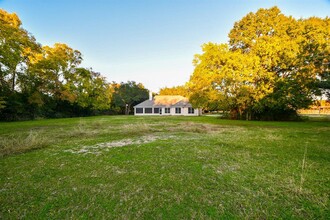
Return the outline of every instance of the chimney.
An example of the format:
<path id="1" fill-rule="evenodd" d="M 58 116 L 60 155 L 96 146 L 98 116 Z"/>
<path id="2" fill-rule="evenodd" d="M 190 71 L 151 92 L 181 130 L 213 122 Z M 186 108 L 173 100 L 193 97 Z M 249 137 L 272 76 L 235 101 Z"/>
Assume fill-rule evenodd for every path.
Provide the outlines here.
<path id="1" fill-rule="evenodd" d="M 153 100 L 152 92 L 150 90 L 149 93 L 149 100 Z"/>

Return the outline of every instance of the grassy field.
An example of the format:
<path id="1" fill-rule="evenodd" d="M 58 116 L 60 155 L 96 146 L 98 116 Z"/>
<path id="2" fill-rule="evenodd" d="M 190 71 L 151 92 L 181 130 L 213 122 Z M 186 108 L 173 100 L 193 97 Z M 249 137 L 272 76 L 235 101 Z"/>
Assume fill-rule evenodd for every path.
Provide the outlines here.
<path id="1" fill-rule="evenodd" d="M 84 219 L 210 219 L 228 218 L 271 219 L 277 218 L 329 219 L 330 169 L 330 122 L 254 122 L 221 120 L 214 117 L 154 117 L 110 116 L 99 117 L 47 120 L 7 123 L 0 123 L 0 219 L 61 219 L 65 218 Z"/>

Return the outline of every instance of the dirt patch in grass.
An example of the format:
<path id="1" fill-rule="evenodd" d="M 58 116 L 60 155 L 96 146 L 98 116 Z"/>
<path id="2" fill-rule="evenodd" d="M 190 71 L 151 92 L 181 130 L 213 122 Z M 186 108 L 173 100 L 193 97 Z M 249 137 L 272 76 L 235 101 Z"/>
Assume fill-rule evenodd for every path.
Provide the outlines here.
<path id="1" fill-rule="evenodd" d="M 76 154 L 94 154 L 98 155 L 103 151 L 107 151 L 111 148 L 122 147 L 133 145 L 141 145 L 159 140 L 188 140 L 197 139 L 194 137 L 194 133 L 199 134 L 198 136 L 206 134 L 217 135 L 220 133 L 231 132 L 238 132 L 245 129 L 239 127 L 221 126 L 209 124 L 188 122 L 176 123 L 171 123 L 163 122 L 161 123 L 153 123 L 145 124 L 147 123 L 133 124 L 126 124 L 116 127 L 116 129 L 119 129 L 130 137 L 133 138 L 126 138 L 119 140 L 108 142 L 99 143 L 94 145 L 88 146 L 78 146 L 80 147 L 65 150 L 65 152 Z M 86 132 L 83 129 L 82 132 Z"/>
<path id="2" fill-rule="evenodd" d="M 83 146 L 78 148 L 65 150 L 63 151 L 66 152 L 77 154 L 100 154 L 103 150 L 107 150 L 111 148 L 122 147 L 132 145 L 139 145 L 144 144 L 158 140 L 161 137 L 150 135 L 146 136 L 143 136 L 139 138 L 134 139 L 130 139 L 130 138 L 120 140 L 109 142 L 100 143 L 95 145 L 87 146 Z"/>
<path id="3" fill-rule="evenodd" d="M 151 141 L 150 137 L 160 137 L 163 133 L 167 133 L 167 139 L 172 139 L 168 136 L 170 132 L 176 137 L 178 133 L 201 134 L 212 134 L 217 135 L 218 133 L 231 132 L 238 132 L 238 130 L 243 128 L 236 126 L 230 127 L 203 123 L 167 121 L 151 121 L 145 122 L 129 121 L 123 124 L 114 124 L 104 120 L 89 121 L 85 120 L 81 120 L 76 124 L 71 125 L 73 126 L 55 127 L 53 125 L 47 126 L 35 126 L 31 128 L 29 132 L 21 133 L 14 135 L 3 135 L 0 140 L 0 156 L 21 153 L 49 146 L 54 143 L 64 143 L 74 139 L 78 139 L 80 140 L 97 138 L 103 135 L 116 136 L 118 133 L 130 138 L 114 143 L 97 146 L 97 148 L 106 148 L 145 143 L 140 137 L 149 137 L 148 141 Z M 82 153 L 90 152 L 90 150 L 80 149 Z"/>

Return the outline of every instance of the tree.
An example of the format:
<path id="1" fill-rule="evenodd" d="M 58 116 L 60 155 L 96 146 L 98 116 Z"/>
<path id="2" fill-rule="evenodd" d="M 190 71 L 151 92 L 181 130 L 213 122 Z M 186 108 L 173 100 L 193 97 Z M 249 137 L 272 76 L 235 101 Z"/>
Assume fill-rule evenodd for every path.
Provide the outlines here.
<path id="1" fill-rule="evenodd" d="M 110 106 L 111 96 L 111 88 L 102 75 L 90 69 L 78 68 L 82 60 L 81 53 L 65 44 L 57 43 L 52 47 L 46 46 L 41 47 L 36 41 L 34 37 L 23 28 L 20 20 L 16 14 L 12 14 L 0 9 L 0 120 L 10 120 L 29 119 L 37 117 L 65 117 L 91 115 L 104 110 L 108 110 Z"/>
<path id="2" fill-rule="evenodd" d="M 327 17 L 323 19 L 315 17 L 312 17 L 305 20 L 301 20 L 303 26 L 302 31 L 304 37 L 301 45 L 301 49 L 304 53 L 300 54 L 299 58 L 302 71 L 311 72 L 318 76 L 317 88 L 320 89 L 319 93 L 327 94 L 330 100 L 330 38 L 329 40 L 330 32 L 330 18 Z"/>
<path id="3" fill-rule="evenodd" d="M 329 19 L 312 18 L 296 20 L 291 17 L 284 16 L 277 7 L 267 9 L 261 9 L 254 13 L 250 13 L 241 20 L 235 24 L 229 35 L 230 39 L 230 45 L 232 50 L 240 50 L 244 53 L 258 56 L 261 62 L 261 67 L 273 75 L 270 82 L 274 91 L 264 98 L 255 108 L 260 114 L 273 115 L 276 119 L 276 114 L 280 113 L 281 117 L 286 114 L 294 113 L 300 108 L 305 108 L 314 102 L 313 97 L 320 94 L 318 86 L 318 82 L 330 68 L 327 62 L 329 55 Z"/>
<path id="4" fill-rule="evenodd" d="M 76 102 L 80 107 L 89 108 L 95 110 L 104 110 L 110 108 L 111 96 L 112 94 L 110 90 L 110 85 L 106 82 L 105 78 L 101 76 L 101 74 L 85 68 L 77 68 L 75 74 L 74 81 L 69 85 L 71 85 L 67 90 L 72 90 L 69 91 L 77 97 Z"/>
<path id="5" fill-rule="evenodd" d="M 182 86 L 166 87 L 160 89 L 159 94 L 160 95 L 180 95 L 186 97 L 190 96 L 189 95 L 188 85 L 184 85 Z"/>
<path id="6" fill-rule="evenodd" d="M 37 44 L 35 38 L 29 33 L 21 27 L 22 23 L 18 17 L 15 13 L 11 14 L 1 9 L 0 10 L 0 74 L 0 83 L 1 87 L 9 87 L 13 92 L 15 89 L 17 77 L 17 74 L 21 74 L 24 70 L 28 57 L 31 53 L 39 50 L 40 46 L 41 45 Z"/>
<path id="7" fill-rule="evenodd" d="M 203 107 L 209 110 L 224 110 L 232 112 L 232 118 L 241 118 L 245 112 L 247 118 L 251 117 L 252 107 L 253 105 L 272 91 L 272 89 L 267 82 L 268 73 L 261 68 L 259 58 L 256 56 L 249 56 L 239 51 L 231 51 L 226 44 L 217 44 L 209 43 L 203 45 L 203 55 L 196 55 L 194 60 L 195 68 L 194 72 L 190 79 L 189 86 L 191 92 L 191 96 L 190 100 L 195 107 Z"/>
<path id="8" fill-rule="evenodd" d="M 296 20 L 290 16 L 284 16 L 277 7 L 267 9 L 260 9 L 255 13 L 250 13 L 234 24 L 233 28 L 229 34 L 229 47 L 212 44 L 204 45 L 203 50 L 204 54 L 196 56 L 195 61 L 196 67 L 189 84 L 193 91 L 191 98 L 193 103 L 208 108 L 227 108 L 233 111 L 237 111 L 240 118 L 245 111 L 244 118 L 267 119 L 281 119 L 285 116 L 295 115 L 298 108 L 305 108 L 312 104 L 315 96 L 321 94 L 321 88 L 327 88 L 329 80 L 329 71 L 330 67 L 329 60 L 329 34 L 330 26 L 329 18 L 322 19 L 314 18 Z M 201 81 L 201 85 L 196 84 Z"/>
<path id="9" fill-rule="evenodd" d="M 128 81 L 127 83 L 113 84 L 114 91 L 112 101 L 112 107 L 115 108 L 119 108 L 120 113 L 124 113 L 127 115 L 133 110 L 133 106 L 147 99 L 148 99 L 148 95 L 149 91 L 146 89 L 144 87 L 141 83 L 137 83 L 133 81 Z"/>
<path id="10" fill-rule="evenodd" d="M 74 102 L 76 100 L 76 96 L 70 92 L 70 88 L 75 86 L 72 84 L 75 80 L 76 75 L 75 73 L 76 69 L 82 60 L 80 52 L 71 48 L 65 44 L 57 43 L 52 47 L 44 46 L 41 53 L 33 55 L 29 68 L 29 73 L 35 76 L 39 80 L 38 83 L 39 91 L 52 97 L 57 100 L 65 100 L 70 102 Z"/>
<path id="11" fill-rule="evenodd" d="M 26 97 L 28 96 L 21 91 L 22 82 L 29 60 L 28 58 L 31 53 L 34 53 L 40 50 L 40 45 L 36 42 L 34 37 L 24 29 L 23 30 L 21 21 L 15 13 L 11 14 L 1 9 L 0 10 L 0 115 L 0 119 L 16 119 L 18 115 L 22 115 L 26 113 Z"/>

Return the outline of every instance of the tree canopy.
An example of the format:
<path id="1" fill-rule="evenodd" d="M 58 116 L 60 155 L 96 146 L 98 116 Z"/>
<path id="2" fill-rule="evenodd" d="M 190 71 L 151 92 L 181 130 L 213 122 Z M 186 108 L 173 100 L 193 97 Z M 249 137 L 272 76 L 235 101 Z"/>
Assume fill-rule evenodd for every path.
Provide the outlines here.
<path id="1" fill-rule="evenodd" d="M 114 90 L 113 94 L 112 105 L 117 108 L 117 112 L 118 111 L 127 115 L 133 110 L 133 106 L 149 98 L 148 97 L 149 92 L 141 83 L 137 83 L 133 81 L 128 81 L 127 83 L 123 83 L 123 82 L 119 84 L 114 83 L 113 86 Z"/>
<path id="2" fill-rule="evenodd" d="M 276 7 L 268 9 L 260 9 L 255 13 L 250 13 L 234 24 L 229 34 L 229 44 L 221 44 L 209 43 L 202 46 L 203 54 L 196 55 L 194 61 L 195 69 L 189 81 L 190 99 L 195 106 L 211 109 L 220 109 L 230 111 L 233 118 L 260 119 L 284 119 L 294 115 L 299 108 L 305 108 L 312 104 L 316 96 L 321 94 L 328 85 L 329 79 L 330 24 L 328 17 L 323 19 L 314 17 L 306 19 L 295 19 L 290 16 L 286 16 Z"/>
<path id="3" fill-rule="evenodd" d="M 180 96 L 188 97 L 189 95 L 189 89 L 187 85 L 182 85 L 184 86 L 165 87 L 160 89 L 159 94 L 160 95 L 182 95 Z"/>
<path id="4" fill-rule="evenodd" d="M 52 46 L 45 45 L 41 46 L 29 32 L 22 28 L 22 23 L 16 14 L 12 14 L 0 9 L 0 120 L 11 120 L 32 119 L 38 117 L 67 117 L 91 115 L 102 113 L 107 113 L 118 114 L 123 112 L 123 106 L 128 105 L 128 114 L 131 106 L 148 97 L 148 92 L 141 83 L 130 82 L 118 84 L 114 83 L 108 83 L 105 77 L 89 68 L 83 68 L 79 66 L 83 60 L 81 52 L 72 48 L 64 43 L 56 43 Z"/>
<path id="5" fill-rule="evenodd" d="M 20 77 L 20 74 L 24 71 L 25 65 L 28 61 L 28 56 L 32 53 L 39 50 L 40 46 L 32 35 L 22 28 L 22 24 L 16 13 L 10 14 L 0 8 L 0 73 L 0 83 L 2 91 L 10 89 L 14 92 L 16 84 L 16 80 L 18 73 Z"/>
<path id="6" fill-rule="evenodd" d="M 277 6 L 267 9 L 260 9 L 256 12 L 251 12 L 235 23 L 229 34 L 229 42 L 220 44 L 216 43 L 207 43 L 202 46 L 202 54 L 197 54 L 193 61 L 195 69 L 186 85 L 169 88 L 165 87 L 160 90 L 160 95 L 180 95 L 189 97 L 193 106 L 209 110 L 222 110 L 230 112 L 232 118 L 241 119 L 281 120 L 295 117 L 298 109 L 306 108 L 314 102 L 317 96 L 327 93 L 330 99 L 330 17 L 322 18 L 314 17 L 299 19 L 284 15 Z M 32 35 L 22 27 L 22 22 L 15 13 L 8 13 L 0 8 L 0 120 L 10 120 L 27 119 L 39 117 L 63 117 L 80 116 L 107 113 L 115 114 L 122 113 L 129 114 L 134 105 L 148 98 L 148 91 L 142 84 L 131 81 L 119 83 L 108 83 L 101 73 L 96 72 L 89 68 L 83 68 L 79 65 L 83 61 L 81 52 L 63 43 L 56 43 L 52 46 L 45 45 L 41 46 Z"/>

